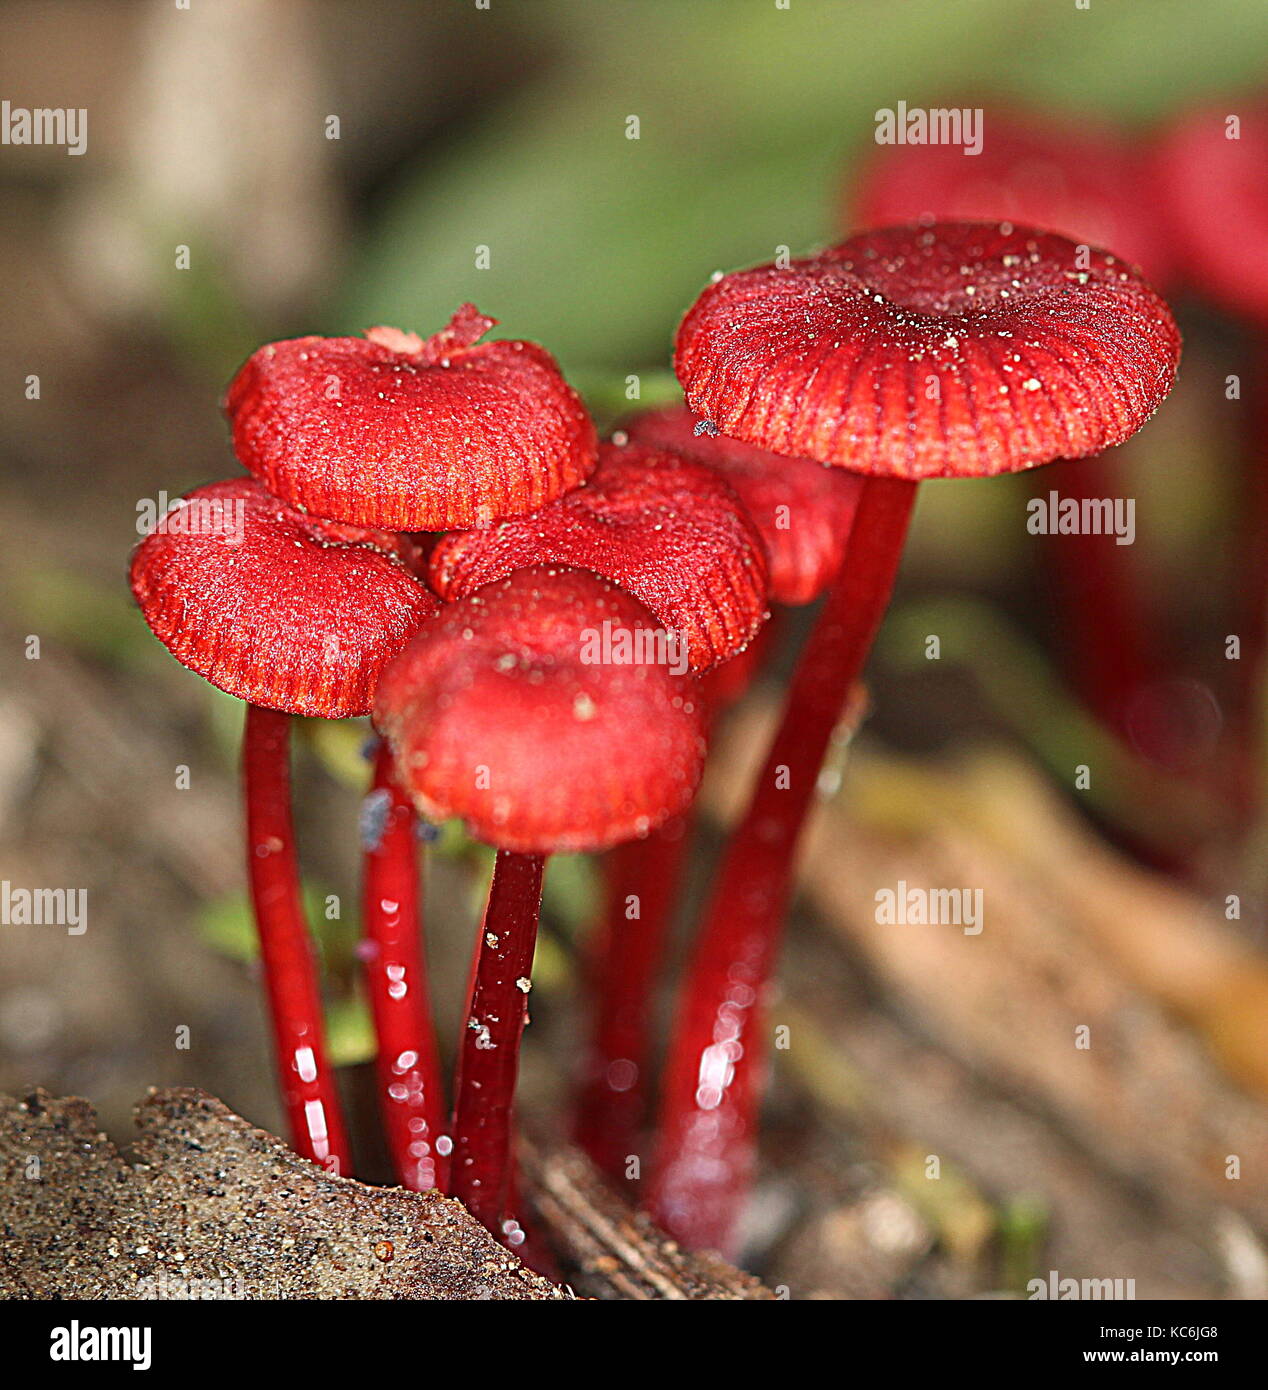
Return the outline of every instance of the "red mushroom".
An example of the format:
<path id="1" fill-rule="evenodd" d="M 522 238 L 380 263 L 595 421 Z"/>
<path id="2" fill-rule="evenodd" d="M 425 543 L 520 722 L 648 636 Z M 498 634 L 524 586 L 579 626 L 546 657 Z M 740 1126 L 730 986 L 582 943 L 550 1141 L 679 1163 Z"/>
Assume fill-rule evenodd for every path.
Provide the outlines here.
<path id="1" fill-rule="evenodd" d="M 244 760 L 249 870 L 284 1103 L 298 1151 L 347 1171 L 350 1154 L 333 1076 L 327 1063 L 316 969 L 301 902 L 291 809 L 288 761 L 290 714 L 335 718 L 367 713 L 380 674 L 421 622 L 440 606 L 408 565 L 413 547 L 399 536 L 317 522 L 267 494 L 253 479 L 234 479 L 199 488 L 177 503 L 138 546 L 131 563 L 131 587 L 148 625 L 177 659 L 221 689 L 247 702 Z M 430 1083 L 426 1102 L 415 1107 L 435 1134 L 439 1093 Z"/>
<path id="2" fill-rule="evenodd" d="M 1154 178 L 1161 197 L 1160 211 L 1176 243 L 1176 250 L 1187 279 L 1203 294 L 1239 319 L 1268 331 L 1268 186 L 1263 173 L 1268 164 L 1268 106 L 1261 102 L 1236 110 L 1209 108 L 1184 113 L 1163 136 L 1155 157 Z"/>
<path id="3" fill-rule="evenodd" d="M 430 581 L 443 599 L 459 598 L 516 569 L 539 563 L 557 563 L 585 568 L 613 580 L 647 605 L 664 625 L 682 639 L 686 664 L 697 673 L 730 658 L 750 642 L 766 619 L 767 565 L 761 536 L 733 491 L 714 470 L 675 454 L 636 445 L 602 444 L 599 465 L 587 483 L 538 511 L 485 529 L 449 534 L 436 545 L 430 560 Z"/>
<path id="4" fill-rule="evenodd" d="M 458 310 L 448 327 L 427 340 L 390 328 L 371 329 L 364 339 L 313 337 L 266 345 L 251 356 L 229 388 L 226 403 L 238 457 L 275 492 L 319 516 L 400 530 L 479 524 L 540 505 L 583 479 L 595 465 L 595 427 L 547 353 L 534 343 L 477 341 L 496 323 L 467 304 Z M 394 783 L 390 758 L 379 758 L 367 806 L 381 817 L 383 834 L 368 844 L 364 860 L 364 953 L 378 1040 L 381 1099 L 397 1174 L 407 1186 L 428 1186 L 442 1175 L 415 1100 L 426 1092 L 419 1071 L 432 1073 L 430 1028 L 418 1030 L 419 1012 L 408 979 L 423 978 L 417 907 L 420 900 L 412 807 Z"/>
<path id="5" fill-rule="evenodd" d="M 495 1233 L 513 1239 L 515 1226 L 508 1213 L 511 1107 L 530 978 L 545 856 L 556 851 L 596 850 L 649 832 L 684 809 L 694 793 L 703 761 L 702 716 L 688 679 L 672 673 L 664 659 L 668 636 L 645 606 L 612 584 L 584 571 L 538 566 L 517 571 L 446 607 L 423 627 L 385 674 L 376 697 L 376 723 L 393 749 L 400 778 L 422 813 L 434 821 L 459 816 L 473 835 L 499 849 L 482 927 L 458 1070 L 451 1190 Z M 601 659 L 597 638 L 604 629 L 628 636 L 629 663 Z"/>
<path id="6" fill-rule="evenodd" d="M 1159 209 L 1148 155 L 1115 132 L 1057 113 L 989 111 L 981 153 L 966 159 L 960 146 L 945 144 L 884 146 L 866 162 L 848 203 L 847 226 L 881 226 L 919 221 L 1000 220 L 1057 231 L 1084 245 L 1107 247 L 1141 267 L 1156 288 L 1169 284 L 1174 272 L 1173 247 Z M 1080 533 L 1044 537 L 1043 551 L 1057 600 L 1056 613 L 1063 634 L 1067 676 L 1092 711 L 1109 726 L 1129 736 L 1134 707 L 1151 690 L 1159 690 L 1167 673 L 1163 655 L 1148 638 L 1149 624 L 1143 619 L 1132 551 L 1106 536 Z M 1113 453 L 1060 463 L 1041 487 L 1075 503 L 1115 496 L 1122 488 L 1122 461 Z"/>
<path id="7" fill-rule="evenodd" d="M 704 290 L 679 329 L 675 366 L 691 408 L 713 420 L 722 433 L 777 452 L 810 457 L 874 477 L 913 481 L 935 477 L 988 476 L 1030 468 L 1058 457 L 1079 457 L 1124 441 L 1156 409 L 1174 381 L 1179 337 L 1166 306 L 1138 275 L 1109 252 L 1092 250 L 1084 267 L 1078 246 L 1063 237 L 1013 226 L 951 223 L 886 229 L 861 234 L 814 258 L 731 274 Z"/>
<path id="8" fill-rule="evenodd" d="M 1148 159 L 1120 133 L 1056 111 L 991 110 L 987 113 L 982 151 L 968 159 L 958 144 L 879 145 L 845 195 L 844 226 L 874 227 L 937 221 L 1000 222 L 1047 229 L 1087 245 L 1112 247 L 1157 285 L 1169 283 L 1174 271 L 1174 253 L 1169 233 L 1160 217 Z"/>
<path id="9" fill-rule="evenodd" d="M 426 340 L 388 327 L 371 329 L 364 338 L 304 338 L 268 344 L 253 354 L 231 383 L 225 402 L 238 458 L 275 494 L 317 516 L 399 531 L 419 531 L 471 526 L 536 509 L 584 479 L 595 463 L 595 431 L 589 416 L 545 349 L 525 341 L 477 341 L 495 322 L 468 304 L 458 310 L 448 328 Z"/>
<path id="10" fill-rule="evenodd" d="M 443 598 L 455 598 L 518 567 L 543 560 L 578 565 L 611 578 L 644 602 L 668 628 L 685 639 L 684 668 L 727 670 L 735 653 L 745 648 L 766 618 L 767 550 L 762 529 L 716 469 L 672 451 L 629 442 L 602 444 L 598 469 L 584 485 L 537 512 L 488 529 L 450 535 L 439 542 L 431 556 L 431 581 Z M 640 1121 L 647 1068 L 647 1010 L 688 837 L 688 825 L 676 819 L 661 830 L 621 846 L 606 861 L 610 910 L 593 956 L 597 983 L 593 1041 L 582 1060 L 578 1139 L 607 1173 L 622 1173 Z M 792 501 L 789 490 L 776 488 L 768 500 Z M 809 497 L 833 490 L 802 482 Z M 818 475 L 829 474 L 822 466 L 805 464 Z"/>
<path id="11" fill-rule="evenodd" d="M 763 1056 L 754 1017 L 771 971 L 789 888 L 792 850 L 812 802 L 821 763 L 846 696 L 862 666 L 889 599 L 918 479 L 994 475 L 1099 450 L 1127 438 L 1150 417 L 1175 380 L 1180 338 L 1166 306 L 1135 273 L 1105 251 L 1084 259 L 1066 238 L 1021 228 L 951 223 L 862 233 L 819 257 L 727 275 L 704 291 L 678 330 L 676 368 L 690 406 L 727 434 L 769 450 L 819 459 L 866 475 L 844 562 L 796 669 L 782 721 L 748 808 L 728 847 L 688 972 L 669 1053 L 652 1205 L 664 1224 L 689 1244 L 728 1247 L 752 1160 L 752 1130 Z"/>
<path id="12" fill-rule="evenodd" d="M 732 487 L 759 530 L 766 549 L 770 576 L 770 597 L 780 604 L 801 605 L 817 599 L 837 572 L 862 484 L 857 476 L 808 459 L 788 458 L 723 436 L 697 432 L 695 416 L 686 407 L 669 407 L 640 413 L 625 424 L 622 431 L 631 442 L 691 457 L 719 472 Z"/>

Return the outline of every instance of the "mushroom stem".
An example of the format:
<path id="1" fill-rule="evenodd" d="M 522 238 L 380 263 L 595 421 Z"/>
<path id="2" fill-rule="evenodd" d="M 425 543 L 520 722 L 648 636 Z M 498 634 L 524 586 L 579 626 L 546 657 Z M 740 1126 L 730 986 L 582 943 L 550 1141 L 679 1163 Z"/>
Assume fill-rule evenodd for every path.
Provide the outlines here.
<path id="1" fill-rule="evenodd" d="M 777 955 L 791 884 L 796 842 L 813 802 L 820 770 L 850 690 L 861 671 L 888 604 L 915 496 L 914 482 L 871 477 L 864 483 L 843 562 L 793 674 L 783 717 L 742 820 L 730 838 L 687 971 L 667 1057 L 650 1206 L 661 1224 L 688 1247 L 729 1250 L 754 1161 L 756 1118 L 766 1057 L 765 1039 L 758 1015 Z"/>
<path id="2" fill-rule="evenodd" d="M 254 907 L 280 1085 L 293 1145 L 299 1153 L 342 1175 L 351 1172 L 351 1156 L 334 1073 L 327 1060 L 316 958 L 303 909 L 292 815 L 289 758 L 291 716 L 247 702 L 243 751 L 249 883 Z"/>
<path id="3" fill-rule="evenodd" d="M 1150 625 L 1142 619 L 1142 605 L 1130 556 L 1112 535 L 1079 533 L 1044 536 L 1046 565 L 1055 592 L 1057 614 L 1062 630 L 1066 674 L 1089 710 L 1106 726 L 1121 736 L 1127 733 L 1133 696 L 1160 682 L 1164 673 L 1156 650 L 1150 651 L 1142 637 Z M 1059 490 L 1063 499 L 1084 500 L 1111 497 L 1121 490 L 1122 471 L 1113 455 L 1098 455 L 1083 459 L 1060 461 L 1036 478 L 1034 494 L 1045 502 L 1050 491 Z"/>
<path id="4" fill-rule="evenodd" d="M 380 1107 L 394 1169 L 402 1185 L 417 1192 L 444 1186 L 443 1164 L 435 1146 L 444 1129 L 444 1093 L 431 1018 L 426 967 L 420 932 L 420 879 L 414 808 L 396 781 L 390 749 L 382 743 L 377 750 L 372 794 L 380 803 L 372 808 L 376 822 L 367 836 L 363 864 L 363 959 L 377 1042 L 376 1064 Z"/>
<path id="5" fill-rule="evenodd" d="M 653 1003 L 691 835 L 691 816 L 677 816 L 646 837 L 616 845 L 605 858 L 606 915 L 589 961 L 589 993 L 594 1010 L 574 1130 L 575 1140 L 613 1182 L 626 1183 L 628 1158 L 637 1152 L 646 1118 L 651 1052 Z"/>
<path id="6" fill-rule="evenodd" d="M 1265 750 L 1264 680 L 1268 667 L 1268 470 L 1264 467 L 1268 454 L 1268 392 L 1263 385 L 1268 367 L 1268 333 L 1264 333 L 1245 379 L 1249 383 L 1247 407 L 1245 501 L 1238 543 L 1239 564 L 1234 611 L 1234 631 L 1241 635 L 1240 655 L 1235 664 L 1229 703 L 1228 771 L 1223 775 L 1228 797 L 1244 831 L 1252 827 L 1263 809 Z"/>
<path id="7" fill-rule="evenodd" d="M 541 901 L 545 856 L 499 850 L 477 945 L 473 978 L 460 1046 L 457 1072 L 451 1192 L 492 1232 L 501 1238 L 511 1189 L 511 1120 L 520 1042 L 528 1013 L 528 993 Z"/>

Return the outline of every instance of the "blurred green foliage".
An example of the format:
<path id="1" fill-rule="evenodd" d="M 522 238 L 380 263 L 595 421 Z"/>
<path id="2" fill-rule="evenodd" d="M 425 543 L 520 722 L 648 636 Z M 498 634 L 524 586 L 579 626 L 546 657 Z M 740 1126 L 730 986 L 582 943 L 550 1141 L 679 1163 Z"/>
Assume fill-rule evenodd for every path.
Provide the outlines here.
<path id="1" fill-rule="evenodd" d="M 999 1286 L 1020 1295 L 1025 1294 L 1027 1282 L 1041 1273 L 1041 1257 L 1048 1233 L 1050 1214 L 1043 1200 L 1030 1196 L 1017 1196 L 1007 1202 L 1000 1216 L 999 1227 L 1000 1271 Z"/>
<path id="2" fill-rule="evenodd" d="M 258 957 L 258 944 L 253 915 L 245 893 L 231 893 L 201 903 L 197 920 L 197 929 L 203 941 L 218 953 L 241 963 L 251 963 Z M 355 915 L 327 917 L 328 888 L 306 878 L 302 891 L 304 911 L 312 930 L 324 970 L 336 974 L 349 973 L 355 961 L 355 948 L 359 935 L 359 923 Z"/>
<path id="3" fill-rule="evenodd" d="M 355 947 L 360 933 L 357 917 L 327 917 L 327 889 L 311 880 L 303 882 L 303 905 L 326 977 L 336 983 L 325 1005 L 328 1053 L 335 1066 L 355 1065 L 373 1059 L 376 1049 L 373 1022 L 356 973 Z M 200 904 L 196 927 L 204 944 L 217 953 L 243 965 L 254 964 L 259 954 L 257 933 L 247 894 L 233 892 Z"/>
<path id="4" fill-rule="evenodd" d="M 100 584 L 73 569 L 25 566 L 12 571 L 9 601 L 15 620 L 44 638 L 111 666 L 155 670 L 161 665 L 161 651 L 135 605 L 121 603 L 117 590 Z"/>

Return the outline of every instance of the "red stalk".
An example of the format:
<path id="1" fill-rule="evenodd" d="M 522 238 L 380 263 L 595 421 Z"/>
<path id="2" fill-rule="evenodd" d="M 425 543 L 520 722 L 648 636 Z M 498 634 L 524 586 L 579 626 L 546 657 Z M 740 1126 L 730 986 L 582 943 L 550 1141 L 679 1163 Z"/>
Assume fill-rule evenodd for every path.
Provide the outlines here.
<path id="1" fill-rule="evenodd" d="M 450 1191 L 495 1235 L 501 1236 L 511 1190 L 512 1111 L 520 1042 L 528 1011 L 527 985 L 531 972 L 539 917 L 545 856 L 499 850 L 477 946 L 474 976 L 459 1052 Z"/>
<path id="2" fill-rule="evenodd" d="M 1077 533 L 1044 536 L 1044 553 L 1057 600 L 1066 673 L 1086 706 L 1101 722 L 1121 736 L 1126 733 L 1134 696 L 1161 681 L 1163 673 L 1158 651 L 1150 649 L 1143 638 L 1152 626 L 1142 616 L 1142 604 L 1128 548 L 1118 546 L 1115 536 Z M 1046 504 L 1049 492 L 1057 491 L 1063 500 L 1109 499 L 1121 492 L 1122 472 L 1115 455 L 1101 455 L 1078 460 L 1060 461 L 1036 476 L 1034 495 Z"/>
<path id="3" fill-rule="evenodd" d="M 420 929 L 421 892 L 414 809 L 395 779 L 390 749 L 381 743 L 376 756 L 372 794 L 384 799 L 384 819 L 376 840 L 366 846 L 363 864 L 363 959 L 377 1041 L 376 1063 L 379 1099 L 390 1154 L 398 1180 L 410 1190 L 421 1191 L 444 1186 L 444 1166 L 435 1148 L 445 1124 L 443 1085 L 431 1021 L 426 968 Z"/>
<path id="4" fill-rule="evenodd" d="M 676 904 L 691 830 L 691 817 L 680 815 L 643 839 L 618 844 L 605 856 L 606 916 L 590 960 L 590 996 L 595 1011 L 575 1125 L 575 1140 L 614 1182 L 625 1182 L 628 1157 L 637 1152 L 646 1118 L 651 1049 L 653 1000 Z M 637 899 L 638 917 L 630 918 L 631 900 Z"/>
<path id="5" fill-rule="evenodd" d="M 1268 392 L 1263 385 L 1268 365 L 1268 331 L 1258 336 L 1251 370 L 1244 375 L 1249 395 L 1244 443 L 1244 508 L 1238 540 L 1238 565 L 1235 570 L 1234 629 L 1241 637 L 1241 650 L 1230 684 L 1227 747 L 1228 770 L 1222 775 L 1225 791 L 1244 831 L 1261 811 L 1264 792 L 1262 783 L 1263 683 L 1268 661 L 1268 469 Z"/>
<path id="6" fill-rule="evenodd" d="M 753 1168 L 756 1124 L 767 1049 L 758 1011 L 776 959 L 792 883 L 796 842 L 813 802 L 820 770 L 852 685 L 857 681 L 889 601 L 915 495 L 914 482 L 870 478 L 863 489 L 838 578 L 831 588 L 793 676 L 783 717 L 745 814 L 731 837 L 688 969 L 668 1053 L 650 1207 L 663 1226 L 688 1247 L 728 1250 Z"/>
<path id="7" fill-rule="evenodd" d="M 290 715 L 247 703 L 243 754 L 250 889 L 255 911 L 280 1087 L 295 1151 L 340 1174 L 351 1172 L 351 1156 L 334 1075 L 326 1056 L 322 1008 L 316 960 L 303 909 L 292 816 L 289 759 Z"/>

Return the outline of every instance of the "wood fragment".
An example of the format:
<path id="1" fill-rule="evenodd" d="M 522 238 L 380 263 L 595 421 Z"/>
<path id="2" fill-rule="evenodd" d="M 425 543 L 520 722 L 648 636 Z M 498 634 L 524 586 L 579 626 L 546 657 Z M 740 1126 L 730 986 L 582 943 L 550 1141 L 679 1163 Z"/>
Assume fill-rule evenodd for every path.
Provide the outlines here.
<path id="1" fill-rule="evenodd" d="M 774 1292 L 712 1253 L 688 1253 L 657 1228 L 645 1214 L 634 1212 L 605 1182 L 585 1155 L 573 1148 L 548 1150 L 528 1140 L 521 1140 L 520 1153 L 527 1194 L 552 1243 L 582 1291 L 600 1299 L 693 1301 L 774 1300 Z"/>

